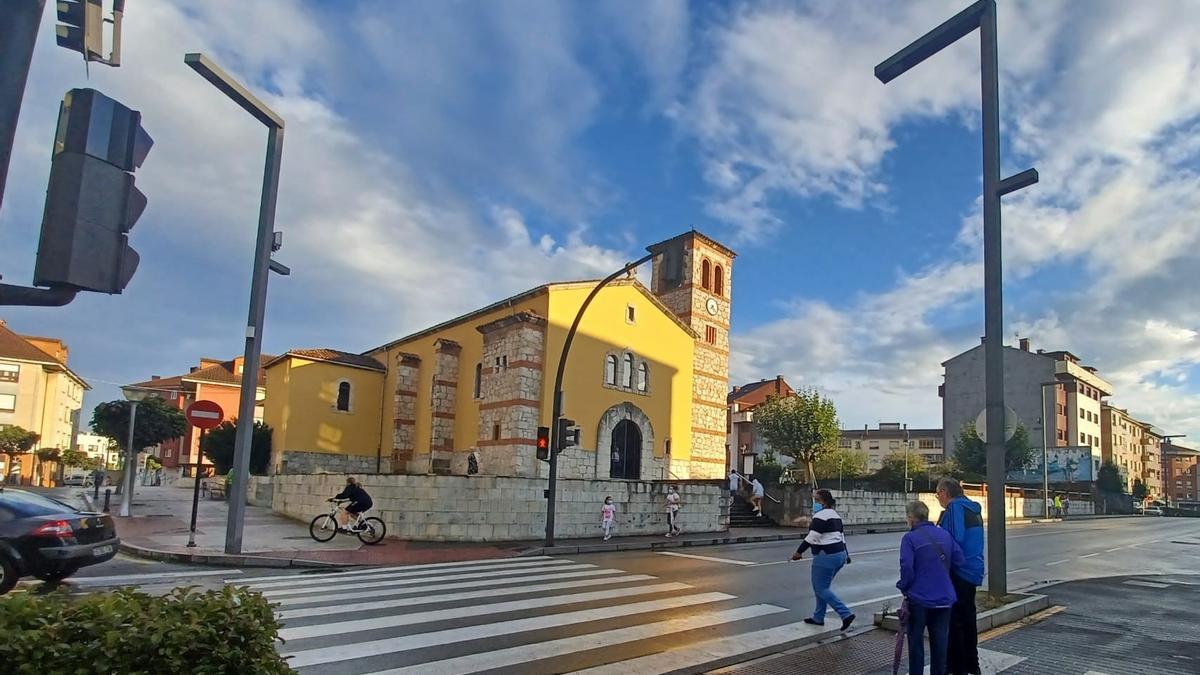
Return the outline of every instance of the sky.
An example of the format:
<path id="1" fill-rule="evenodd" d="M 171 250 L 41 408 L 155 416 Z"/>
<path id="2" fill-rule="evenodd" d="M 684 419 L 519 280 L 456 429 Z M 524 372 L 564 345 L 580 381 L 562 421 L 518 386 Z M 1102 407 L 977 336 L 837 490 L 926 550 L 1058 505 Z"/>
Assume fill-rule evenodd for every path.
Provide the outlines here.
<path id="1" fill-rule="evenodd" d="M 115 385 L 184 372 L 202 356 L 231 358 L 242 351 L 266 130 L 182 63 L 185 52 L 202 51 L 256 92 L 287 121 L 277 222 L 292 277 L 271 277 L 263 351 L 321 346 L 359 352 L 543 282 L 599 277 L 641 254 L 645 246 L 694 227 L 734 248 L 731 384 L 784 375 L 793 386 L 817 387 L 833 399 L 846 428 L 886 421 L 940 427 L 941 362 L 978 344 L 982 330 L 981 172 L 978 40 L 973 34 L 886 86 L 873 78 L 873 66 L 968 4 L 965 0 L 822 2 L 689 3 L 670 0 L 529 2 L 212 0 L 129 4 L 120 69 L 91 65 L 53 43 L 54 11 L 47 11 L 33 61 L 0 221 L 0 272 L 9 284 L 31 281 L 57 107 L 70 87 L 93 87 L 140 111 L 155 144 L 135 180 L 150 202 L 130 236 L 142 263 L 124 295 L 83 294 L 63 308 L 4 308 L 0 315 L 18 332 L 62 337 L 71 349 L 70 365 L 94 386 L 83 411 L 120 395 Z M 1111 402 L 1172 433 L 1200 437 L 1200 311 L 1193 275 L 1200 260 L 1200 45 L 1194 38 L 1200 2 L 1000 0 L 998 14 L 1003 176 L 1036 166 L 1041 183 L 1004 198 L 1005 337 L 1077 354 L 1116 386 Z"/>

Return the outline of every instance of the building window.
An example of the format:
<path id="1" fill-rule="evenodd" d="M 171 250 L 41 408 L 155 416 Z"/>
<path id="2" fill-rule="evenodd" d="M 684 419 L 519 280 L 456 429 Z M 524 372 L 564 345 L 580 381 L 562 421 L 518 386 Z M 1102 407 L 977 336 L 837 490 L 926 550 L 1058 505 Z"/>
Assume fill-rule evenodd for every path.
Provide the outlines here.
<path id="1" fill-rule="evenodd" d="M 609 385 L 615 386 L 617 382 L 617 367 L 618 361 L 615 355 L 610 354 L 606 357 L 605 364 L 605 383 Z"/>
<path id="2" fill-rule="evenodd" d="M 502 356 L 495 358 L 495 372 L 502 372 L 507 369 L 507 355 Z"/>
<path id="3" fill-rule="evenodd" d="M 705 339 L 707 343 L 711 344 L 715 344 L 716 340 L 716 328 L 713 326 L 707 326 L 706 329 Z"/>
<path id="4" fill-rule="evenodd" d="M 12 394 L 0 394 L 0 411 L 10 412 L 15 411 L 16 396 Z"/>
<path id="5" fill-rule="evenodd" d="M 648 387 L 648 368 L 647 363 L 643 361 L 638 365 L 637 380 L 637 389 L 641 392 L 646 392 Z"/>
<path id="6" fill-rule="evenodd" d="M 493 425 L 493 431 L 492 440 L 497 441 L 495 440 L 500 440 L 501 432 L 501 425 L 497 423 Z"/>
<path id="7" fill-rule="evenodd" d="M 874 450 L 878 450 L 880 446 L 878 441 L 870 441 L 869 444 L 869 448 L 867 449 Z"/>
<path id="8" fill-rule="evenodd" d="M 851 443 L 850 439 L 843 438 L 839 440 L 839 448 L 851 448 Z"/>
<path id="9" fill-rule="evenodd" d="M 889 449 L 893 450 L 897 450 L 900 446 L 900 442 L 898 440 L 894 440 L 889 442 Z"/>
<path id="10" fill-rule="evenodd" d="M 634 361 L 632 353 L 625 353 L 623 357 L 622 380 L 624 388 L 632 388 L 633 384 L 633 365 Z"/>
<path id="11" fill-rule="evenodd" d="M 722 266 L 716 265 L 714 268 L 714 276 L 713 291 L 716 296 L 723 296 L 724 290 L 724 275 Z"/>
<path id="12" fill-rule="evenodd" d="M 4 363 L 0 363 L 0 382 L 17 382 L 19 378 L 20 368 L 19 364 Z"/>
<path id="13" fill-rule="evenodd" d="M 474 391 L 474 399 L 481 399 L 482 379 L 482 363 L 478 363 L 475 368 Z"/>
<path id="14" fill-rule="evenodd" d="M 1081 445 L 1086 444 L 1086 436 L 1085 434 L 1081 432 L 1080 435 L 1080 443 Z"/>
<path id="15" fill-rule="evenodd" d="M 626 322 L 629 324 L 636 324 L 636 308 L 632 305 L 627 305 L 626 312 Z"/>
<path id="16" fill-rule="evenodd" d="M 350 405 L 351 387 L 350 383 L 346 381 L 341 381 L 338 386 L 338 390 L 336 408 L 339 411 L 344 411 L 348 412 L 350 409 Z"/>
<path id="17" fill-rule="evenodd" d="M 710 262 L 706 259 L 702 260 L 701 283 L 702 289 L 709 290 L 710 286 L 711 267 Z"/>

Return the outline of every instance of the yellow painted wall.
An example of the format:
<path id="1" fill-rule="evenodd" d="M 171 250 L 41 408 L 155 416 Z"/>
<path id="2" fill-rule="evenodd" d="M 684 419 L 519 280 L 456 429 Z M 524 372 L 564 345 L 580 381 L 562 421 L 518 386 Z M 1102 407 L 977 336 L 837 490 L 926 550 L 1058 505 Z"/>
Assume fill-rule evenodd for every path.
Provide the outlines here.
<path id="1" fill-rule="evenodd" d="M 380 448 L 380 415 L 383 402 L 384 373 L 295 357 L 287 357 L 266 370 L 267 394 L 264 409 L 264 421 L 273 428 L 272 447 L 273 458 L 278 458 L 280 450 L 375 456 Z M 343 379 L 351 384 L 350 412 L 336 410 L 338 386 Z M 390 446 L 384 450 L 390 454 Z"/>
<path id="2" fill-rule="evenodd" d="M 570 353 L 564 377 L 565 415 L 581 425 L 581 447 L 595 448 L 598 423 L 604 412 L 614 405 L 627 401 L 638 407 L 650 418 L 655 438 L 654 456 L 663 457 L 665 439 L 671 439 L 671 454 L 673 461 L 685 460 L 690 456 L 693 338 L 634 285 L 607 286 L 595 298 L 585 314 Z M 542 425 L 550 425 L 553 381 L 562 344 L 579 307 L 592 288 L 588 285 L 579 284 L 556 288 L 551 291 L 547 340 L 548 352 L 543 389 Z M 609 351 L 627 349 L 650 363 L 648 395 L 604 388 L 604 359 Z M 629 305 L 635 308 L 635 324 L 627 323 L 626 314 Z"/>
<path id="3" fill-rule="evenodd" d="M 437 332 L 369 354 L 389 368 L 384 390 L 388 396 L 379 429 L 383 441 L 385 454 L 390 453 L 393 439 L 393 412 L 398 356 L 402 353 L 416 354 L 421 360 L 420 378 L 417 388 L 414 456 L 428 455 L 431 435 L 430 399 L 436 364 L 435 342 L 442 338 L 456 341 L 462 348 L 459 365 L 454 442 L 455 449 L 463 450 L 475 446 L 479 436 L 479 403 L 474 397 L 474 366 L 481 361 L 483 346 L 483 336 L 476 327 L 520 312 L 531 311 L 543 317 L 547 316 L 547 295 L 541 294 L 495 310 Z"/>

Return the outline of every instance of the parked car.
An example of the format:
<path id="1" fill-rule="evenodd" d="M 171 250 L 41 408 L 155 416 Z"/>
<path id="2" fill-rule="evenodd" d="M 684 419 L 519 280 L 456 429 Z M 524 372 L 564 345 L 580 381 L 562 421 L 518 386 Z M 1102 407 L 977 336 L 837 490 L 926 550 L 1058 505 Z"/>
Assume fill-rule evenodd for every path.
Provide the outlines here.
<path id="1" fill-rule="evenodd" d="M 1164 512 L 1162 508 L 1158 506 L 1152 506 L 1144 508 L 1143 515 L 1158 516 L 1163 516 Z"/>
<path id="2" fill-rule="evenodd" d="M 77 468 L 75 469 L 70 469 L 64 472 L 62 482 L 62 486 L 68 486 L 91 487 L 93 484 L 95 472 L 90 470 Z"/>
<path id="3" fill-rule="evenodd" d="M 58 581 L 70 576 L 82 567 L 102 563 L 114 557 L 118 551 L 119 543 L 112 518 L 106 514 L 81 511 L 65 503 L 28 491 L 0 487 L 0 595 L 11 590 L 20 578 L 30 576 L 46 581 Z"/>

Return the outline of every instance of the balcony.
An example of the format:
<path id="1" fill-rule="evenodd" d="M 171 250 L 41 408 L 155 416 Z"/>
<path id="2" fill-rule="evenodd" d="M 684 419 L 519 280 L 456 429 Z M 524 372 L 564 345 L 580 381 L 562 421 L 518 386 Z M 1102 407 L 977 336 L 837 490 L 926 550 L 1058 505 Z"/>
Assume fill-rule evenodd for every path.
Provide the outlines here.
<path id="1" fill-rule="evenodd" d="M 744 423 L 749 423 L 753 422 L 753 411 L 740 411 L 732 413 L 731 420 L 733 424 Z"/>

